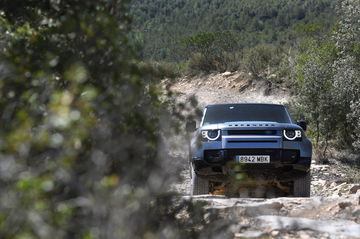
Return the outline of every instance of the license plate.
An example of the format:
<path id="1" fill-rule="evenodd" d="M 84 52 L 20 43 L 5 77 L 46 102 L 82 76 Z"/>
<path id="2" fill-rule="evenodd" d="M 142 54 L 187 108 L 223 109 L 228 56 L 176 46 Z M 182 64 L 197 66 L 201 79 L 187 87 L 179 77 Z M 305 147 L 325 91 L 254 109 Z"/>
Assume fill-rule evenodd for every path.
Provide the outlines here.
<path id="1" fill-rule="evenodd" d="M 270 163 L 270 156 L 268 155 L 237 155 L 236 157 L 236 161 L 239 163 Z"/>

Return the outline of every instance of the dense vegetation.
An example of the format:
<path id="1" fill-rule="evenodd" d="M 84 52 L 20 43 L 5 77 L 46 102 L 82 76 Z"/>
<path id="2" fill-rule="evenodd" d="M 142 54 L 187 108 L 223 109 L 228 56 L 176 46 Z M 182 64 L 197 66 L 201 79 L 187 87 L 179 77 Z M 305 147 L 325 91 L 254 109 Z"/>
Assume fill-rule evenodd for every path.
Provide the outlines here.
<path id="1" fill-rule="evenodd" d="M 360 120 L 360 113 L 359 109 L 360 101 L 360 31 L 359 27 L 360 15 L 360 0 L 348 0 L 342 2 L 339 8 L 339 14 L 340 18 L 336 28 L 325 36 L 316 38 L 308 38 L 303 41 L 299 49 L 299 53 L 296 57 L 296 63 L 293 70 L 295 72 L 294 83 L 297 90 L 298 98 L 297 102 L 298 110 L 313 123 L 313 128 L 316 133 L 316 144 L 321 142 L 325 152 L 330 142 L 334 144 L 339 148 L 345 148 L 360 149 Z"/>
<path id="2" fill-rule="evenodd" d="M 320 24 L 326 29 L 335 21 L 335 6 L 338 1 L 328 0 L 295 0 L 291 1 L 281 0 L 228 0 L 224 1 L 220 0 L 133 0 L 131 11 L 134 18 L 135 39 L 144 46 L 143 58 L 147 60 L 164 60 L 179 61 L 189 59 L 183 53 L 183 47 L 180 41 L 201 33 L 215 33 L 230 32 L 235 39 L 237 44 L 234 48 L 239 50 L 262 44 L 278 44 L 293 43 L 298 36 L 296 29 L 300 24 Z"/>

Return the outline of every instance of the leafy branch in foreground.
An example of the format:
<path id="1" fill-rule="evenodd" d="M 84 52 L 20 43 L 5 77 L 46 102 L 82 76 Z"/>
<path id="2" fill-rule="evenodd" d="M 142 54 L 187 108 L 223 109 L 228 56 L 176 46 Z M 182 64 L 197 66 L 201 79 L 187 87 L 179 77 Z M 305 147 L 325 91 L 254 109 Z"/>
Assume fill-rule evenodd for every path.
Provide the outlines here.
<path id="1" fill-rule="evenodd" d="M 0 12 L 1 43 L 0 64 L 0 110 L 1 114 L 0 175 L 0 238 L 196 238 L 206 234 L 209 222 L 204 220 L 202 209 L 179 199 L 169 192 L 169 185 L 175 180 L 177 171 L 171 162 L 163 139 L 174 133 L 178 125 L 175 116 L 181 113 L 176 107 L 171 114 L 168 110 L 171 99 L 164 100 L 150 72 L 139 68 L 126 36 L 128 32 L 129 20 L 126 13 L 126 1 L 110 1 L 102 0 L 78 1 L 65 0 L 61 1 L 1 1 Z"/>

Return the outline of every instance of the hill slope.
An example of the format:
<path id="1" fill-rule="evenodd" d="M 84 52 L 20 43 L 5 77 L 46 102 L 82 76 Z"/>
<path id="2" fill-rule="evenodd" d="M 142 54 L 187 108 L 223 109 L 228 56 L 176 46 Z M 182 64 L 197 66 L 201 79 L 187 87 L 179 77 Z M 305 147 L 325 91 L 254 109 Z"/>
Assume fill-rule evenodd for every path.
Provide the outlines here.
<path id="1" fill-rule="evenodd" d="M 201 32 L 208 32 L 231 31 L 235 36 L 238 42 L 239 49 L 256 45 L 260 43 L 281 43 L 292 42 L 296 37 L 294 30 L 295 26 L 302 24 L 320 24 L 326 26 L 331 25 L 335 19 L 335 6 L 338 0 L 269 0 L 265 1 L 259 0 L 229 0 L 225 1 L 219 0 L 134 0 L 131 6 L 131 15 L 133 16 L 135 36 L 136 40 L 144 46 L 143 58 L 148 59 L 154 59 L 158 60 L 167 59 L 177 59 L 179 41 L 191 35 Z"/>

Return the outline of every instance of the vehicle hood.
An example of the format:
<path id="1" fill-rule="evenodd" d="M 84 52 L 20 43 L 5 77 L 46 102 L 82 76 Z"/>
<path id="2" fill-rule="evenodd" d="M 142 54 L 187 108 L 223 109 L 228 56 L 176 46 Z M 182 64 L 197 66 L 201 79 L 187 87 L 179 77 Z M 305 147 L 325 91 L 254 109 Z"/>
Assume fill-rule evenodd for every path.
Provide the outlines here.
<path id="1" fill-rule="evenodd" d="M 275 122 L 259 121 L 239 121 L 237 122 L 228 122 L 217 124 L 211 124 L 200 127 L 201 130 L 214 130 L 218 129 L 225 130 L 229 130 L 234 129 L 238 130 L 245 129 L 265 129 L 280 130 L 288 128 L 297 129 L 302 129 L 299 125 L 290 123 L 279 123 Z"/>

